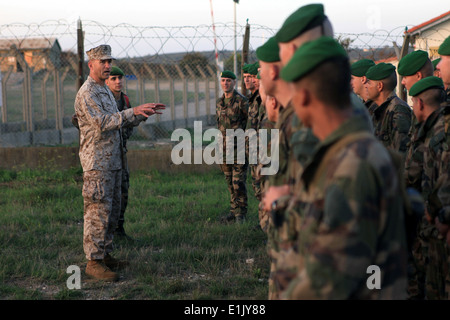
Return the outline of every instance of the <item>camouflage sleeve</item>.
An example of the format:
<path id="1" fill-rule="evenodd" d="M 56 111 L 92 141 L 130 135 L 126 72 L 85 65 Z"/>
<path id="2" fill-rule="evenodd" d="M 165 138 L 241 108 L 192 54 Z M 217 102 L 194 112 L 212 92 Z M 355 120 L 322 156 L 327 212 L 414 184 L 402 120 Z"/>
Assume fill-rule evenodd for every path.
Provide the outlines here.
<path id="1" fill-rule="evenodd" d="M 286 299 L 349 299 L 367 279 L 367 269 L 372 263 L 374 253 L 377 249 L 379 231 L 382 227 L 379 221 L 383 221 L 381 209 L 374 199 L 380 199 L 382 187 L 379 182 L 380 178 L 372 167 L 365 162 L 356 163 L 347 161 L 347 170 L 341 171 L 331 184 L 327 187 L 324 198 L 309 204 L 302 217 L 302 227 L 299 233 L 298 249 L 301 257 L 296 277 L 290 283 L 282 297 Z"/>
<path id="2" fill-rule="evenodd" d="M 81 114 L 84 115 L 85 119 L 95 127 L 99 128 L 101 132 L 102 131 L 107 131 L 120 129 L 124 124 L 132 122 L 136 119 L 133 112 L 133 109 L 128 109 L 120 112 L 114 113 L 108 113 L 103 110 L 101 106 L 103 105 L 104 101 L 109 101 L 105 98 L 101 99 L 104 94 L 94 94 L 90 95 L 88 94 L 76 98 L 82 100 L 82 102 L 77 104 L 79 106 Z M 79 119 L 78 109 L 77 111 L 77 116 Z"/>
<path id="3" fill-rule="evenodd" d="M 448 150 L 448 144 L 446 144 L 445 150 L 442 154 L 440 167 L 439 172 L 440 173 L 438 183 L 436 184 L 440 185 L 437 195 L 442 207 L 438 215 L 439 219 L 441 223 L 450 224 L 450 150 Z"/>
<path id="4" fill-rule="evenodd" d="M 411 111 L 408 106 L 400 105 L 396 105 L 393 110 L 392 127 L 392 147 L 399 152 L 404 155 L 407 151 L 407 149 L 410 137 L 409 138 L 409 133 L 411 126 Z"/>

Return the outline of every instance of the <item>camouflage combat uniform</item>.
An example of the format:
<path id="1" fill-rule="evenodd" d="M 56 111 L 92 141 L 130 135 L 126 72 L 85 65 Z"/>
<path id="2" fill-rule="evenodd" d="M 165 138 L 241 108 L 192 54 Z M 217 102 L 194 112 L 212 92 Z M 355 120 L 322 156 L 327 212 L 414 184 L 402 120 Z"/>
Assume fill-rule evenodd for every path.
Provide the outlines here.
<path id="1" fill-rule="evenodd" d="M 133 133 L 133 126 L 127 126 L 122 128 L 123 155 L 122 179 L 121 194 L 121 207 L 120 216 L 118 222 L 118 228 L 123 230 L 124 220 L 124 216 L 128 203 L 128 194 L 130 182 L 129 181 L 130 177 L 129 172 L 127 157 L 127 141 Z M 122 111 L 131 108 L 128 96 L 122 92 L 121 93 L 119 100 L 116 100 L 117 106 L 119 111 Z"/>
<path id="2" fill-rule="evenodd" d="M 260 122 L 259 114 L 260 110 L 261 102 L 261 98 L 259 94 L 259 90 L 254 91 L 256 92 L 250 94 L 248 97 L 249 104 L 247 126 L 246 124 L 246 129 L 253 129 L 257 132 L 259 130 Z M 261 179 L 257 171 L 257 164 L 249 164 L 249 166 L 252 178 L 252 184 L 255 196 L 261 202 Z M 249 150 L 248 145 L 246 149 L 247 153 L 247 159 Z"/>
<path id="3" fill-rule="evenodd" d="M 389 149 L 396 151 L 403 155 L 407 152 L 407 150 L 409 139 L 409 133 L 411 126 L 412 111 L 410 107 L 393 92 L 392 92 L 385 101 L 380 106 L 373 104 L 369 110 L 372 114 L 373 123 L 375 136 Z"/>
<path id="4" fill-rule="evenodd" d="M 287 287 L 287 283 L 293 279 L 293 274 L 289 275 L 284 271 L 291 268 L 291 261 L 298 259 L 298 252 L 296 242 L 298 240 L 300 225 L 301 205 L 296 196 L 303 188 L 303 182 L 301 178 L 305 165 L 310 159 L 320 141 L 313 133 L 311 129 L 303 126 L 300 119 L 292 117 L 292 126 L 296 129 L 291 138 L 292 158 L 288 165 L 288 183 L 291 189 L 291 194 L 283 197 L 278 200 L 277 209 L 271 212 L 270 222 L 268 230 L 268 253 L 271 258 L 271 273 L 269 277 L 269 299 L 280 299 L 281 291 Z M 352 101 L 353 115 L 366 125 L 371 133 L 373 129 L 372 121 L 368 112 L 363 104 L 356 95 L 351 95 Z M 284 284 L 275 283 L 272 278 L 278 273 L 286 275 L 283 280 Z"/>
<path id="5" fill-rule="evenodd" d="M 113 233 L 116 228 L 120 214 L 123 148 L 122 143 L 122 126 L 129 125 L 137 125 L 146 117 L 134 116 L 133 110 L 129 108 L 119 113 L 114 97 L 108 88 L 97 83 L 89 76 L 77 93 L 74 107 L 80 130 L 80 144 L 79 155 L 82 168 L 84 181 L 82 193 L 84 200 L 84 234 L 83 245 L 87 260 L 95 260 L 102 259 L 113 250 Z"/>
<path id="6" fill-rule="evenodd" d="M 233 95 L 227 103 L 224 95 L 217 100 L 216 109 L 216 117 L 218 128 L 221 132 L 223 136 L 223 162 L 220 167 L 225 176 L 230 194 L 230 213 L 239 219 L 246 217 L 248 204 L 247 199 L 247 192 L 246 183 L 248 162 L 246 161 L 244 156 L 245 163 L 241 164 L 237 163 L 238 151 L 245 150 L 243 145 L 241 149 L 234 142 L 234 164 L 226 164 L 226 154 L 227 142 L 226 129 L 240 129 L 245 130 L 248 118 L 248 99 L 234 90 Z"/>
<path id="7" fill-rule="evenodd" d="M 279 256 L 278 262 L 284 266 L 274 274 L 274 281 L 282 299 L 401 299 L 406 297 L 406 246 L 402 200 L 398 198 L 399 184 L 396 170 L 389 154 L 370 132 L 370 127 L 358 116 L 354 116 L 318 145 L 302 174 L 303 188 L 290 203 L 290 214 L 285 218 L 290 220 L 280 232 L 283 233 L 279 247 L 287 253 Z M 366 284 L 369 275 L 366 269 L 371 265 L 377 265 L 381 270 L 381 290 L 369 290 Z M 276 217 L 273 224 L 277 224 Z"/>

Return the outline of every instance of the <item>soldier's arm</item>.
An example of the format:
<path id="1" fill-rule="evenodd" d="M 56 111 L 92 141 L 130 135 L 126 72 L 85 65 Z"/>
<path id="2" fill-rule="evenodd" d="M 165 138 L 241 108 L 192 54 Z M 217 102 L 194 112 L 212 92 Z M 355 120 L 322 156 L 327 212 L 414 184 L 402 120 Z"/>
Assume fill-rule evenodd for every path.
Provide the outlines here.
<path id="1" fill-rule="evenodd" d="M 410 138 L 409 133 L 411 126 L 411 118 L 412 114 L 410 109 L 406 106 L 402 105 L 396 105 L 393 110 L 392 129 L 392 140 L 394 149 L 398 151 L 405 156 Z"/>

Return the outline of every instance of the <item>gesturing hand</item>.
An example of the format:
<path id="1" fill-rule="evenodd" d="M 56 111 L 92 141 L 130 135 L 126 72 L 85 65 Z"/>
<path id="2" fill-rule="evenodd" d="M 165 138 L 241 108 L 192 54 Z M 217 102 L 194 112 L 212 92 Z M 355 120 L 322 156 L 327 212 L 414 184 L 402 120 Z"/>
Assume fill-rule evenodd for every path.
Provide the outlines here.
<path id="1" fill-rule="evenodd" d="M 133 108 L 134 115 L 141 115 L 147 117 L 148 117 L 154 114 L 161 114 L 163 113 L 158 110 L 163 110 L 165 109 L 165 105 L 160 103 L 147 103 Z"/>

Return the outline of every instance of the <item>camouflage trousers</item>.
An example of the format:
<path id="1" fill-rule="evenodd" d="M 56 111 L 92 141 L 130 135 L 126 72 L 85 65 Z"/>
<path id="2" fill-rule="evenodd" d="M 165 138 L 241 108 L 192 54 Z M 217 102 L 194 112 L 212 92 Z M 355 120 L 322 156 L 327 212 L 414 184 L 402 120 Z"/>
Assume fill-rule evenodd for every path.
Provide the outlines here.
<path id="1" fill-rule="evenodd" d="M 257 167 L 259 166 L 255 164 L 251 164 L 250 167 L 251 174 L 252 178 L 252 185 L 255 195 L 255 197 L 259 200 L 257 201 L 261 201 L 261 183 L 260 168 Z"/>
<path id="2" fill-rule="evenodd" d="M 450 299 L 449 264 L 449 249 L 444 238 L 440 235 L 434 225 L 429 224 L 425 219 L 423 219 L 418 239 L 415 244 L 413 250 L 413 271 L 412 276 L 409 281 L 408 289 L 409 299 L 444 300 Z"/>
<path id="3" fill-rule="evenodd" d="M 82 193 L 84 201 L 84 225 L 83 246 L 86 257 L 89 260 L 103 259 L 106 255 L 113 251 L 113 235 L 118 223 L 120 213 L 122 170 L 108 171 L 102 171 L 92 170 L 83 173 L 83 186 Z"/>
<path id="4" fill-rule="evenodd" d="M 230 212 L 236 216 L 243 216 L 245 217 L 247 213 L 248 201 L 246 184 L 248 164 L 228 164 L 224 163 L 220 165 L 221 171 L 224 173 L 230 195 Z"/>

